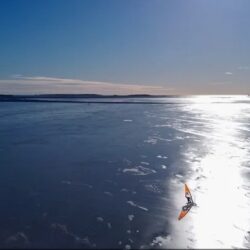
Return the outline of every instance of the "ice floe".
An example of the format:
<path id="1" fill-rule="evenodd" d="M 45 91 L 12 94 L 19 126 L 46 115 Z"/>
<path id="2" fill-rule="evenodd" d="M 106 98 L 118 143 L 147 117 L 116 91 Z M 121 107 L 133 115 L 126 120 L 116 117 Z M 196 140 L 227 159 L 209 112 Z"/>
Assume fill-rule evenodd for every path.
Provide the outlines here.
<path id="1" fill-rule="evenodd" d="M 27 236 L 24 232 L 17 232 L 17 233 L 7 238 L 5 242 L 8 247 L 13 248 L 23 248 L 28 247 L 30 246 L 30 242 Z"/>
<path id="2" fill-rule="evenodd" d="M 174 175 L 178 178 L 183 178 L 183 175 L 179 174 Z"/>
<path id="3" fill-rule="evenodd" d="M 131 243 L 135 242 L 130 238 L 127 240 Z"/>
<path id="4" fill-rule="evenodd" d="M 130 250 L 131 248 L 131 246 L 127 244 L 126 246 L 125 244 L 125 249 Z"/>
<path id="5" fill-rule="evenodd" d="M 162 192 L 159 187 L 155 184 L 147 184 L 143 187 L 145 187 L 145 189 L 151 192 L 156 193 L 161 193 Z"/>
<path id="6" fill-rule="evenodd" d="M 127 201 L 128 205 L 129 203 L 130 205 L 138 208 L 145 211 L 147 211 L 149 210 L 145 207 L 141 206 L 137 204 L 132 201 Z"/>
<path id="7" fill-rule="evenodd" d="M 133 168 L 127 168 L 123 169 L 123 173 L 129 173 L 133 175 L 146 175 L 154 173 L 156 173 L 156 171 L 152 169 L 141 166 L 136 166 Z"/>
<path id="8" fill-rule="evenodd" d="M 71 181 L 64 180 L 60 182 L 63 184 L 65 184 L 70 185 L 71 183 Z"/>
<path id="9" fill-rule="evenodd" d="M 128 215 L 128 218 L 131 222 L 133 220 L 135 216 L 133 215 Z"/>
<path id="10" fill-rule="evenodd" d="M 103 193 L 108 196 L 112 196 L 114 195 L 110 192 L 106 191 Z"/>
<path id="11" fill-rule="evenodd" d="M 83 238 L 82 238 L 75 234 L 69 231 L 66 225 L 57 223 L 52 223 L 51 226 L 52 229 L 56 232 L 62 235 L 62 237 L 66 237 L 64 236 L 66 235 L 71 238 L 71 239 L 75 244 L 86 247 L 96 247 L 96 245 L 95 243 L 91 243 L 88 237 L 87 236 Z"/>
<path id="12" fill-rule="evenodd" d="M 149 138 L 149 139 L 143 141 L 150 144 L 154 144 L 153 145 L 157 143 L 157 139 L 153 138 Z"/>
<path id="13" fill-rule="evenodd" d="M 102 217 L 98 217 L 95 219 L 99 222 L 104 222 L 104 219 Z"/>
<path id="14" fill-rule="evenodd" d="M 124 192 L 128 192 L 129 190 L 125 188 L 123 188 L 119 191 Z"/>
<path id="15" fill-rule="evenodd" d="M 162 159 L 167 159 L 169 157 L 162 155 L 158 155 L 155 157 Z"/>
<path id="16" fill-rule="evenodd" d="M 169 235 L 165 236 L 158 236 L 154 238 L 150 244 L 151 246 L 158 247 L 156 246 L 161 247 L 167 246 L 167 245 L 171 240 L 171 236 Z"/>

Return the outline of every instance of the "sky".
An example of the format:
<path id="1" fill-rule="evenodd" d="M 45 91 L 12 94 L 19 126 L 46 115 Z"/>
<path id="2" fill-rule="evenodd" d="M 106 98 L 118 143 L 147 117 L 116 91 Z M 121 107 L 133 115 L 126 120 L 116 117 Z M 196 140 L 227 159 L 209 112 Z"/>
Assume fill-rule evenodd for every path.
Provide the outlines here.
<path id="1" fill-rule="evenodd" d="M 0 94 L 76 93 L 125 94 L 145 93 L 150 94 L 250 94 L 250 1 L 244 0 L 110 0 L 0 0 Z"/>

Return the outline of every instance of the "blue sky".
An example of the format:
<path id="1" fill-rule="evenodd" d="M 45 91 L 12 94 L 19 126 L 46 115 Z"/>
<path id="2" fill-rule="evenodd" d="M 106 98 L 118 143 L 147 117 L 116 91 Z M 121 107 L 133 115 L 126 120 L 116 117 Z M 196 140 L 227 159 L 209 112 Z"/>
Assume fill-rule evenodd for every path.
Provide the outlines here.
<path id="1" fill-rule="evenodd" d="M 91 93 L 126 93 L 205 94 L 245 94 L 250 92 L 250 1 L 244 0 L 105 0 L 0 0 L 0 93 Z"/>

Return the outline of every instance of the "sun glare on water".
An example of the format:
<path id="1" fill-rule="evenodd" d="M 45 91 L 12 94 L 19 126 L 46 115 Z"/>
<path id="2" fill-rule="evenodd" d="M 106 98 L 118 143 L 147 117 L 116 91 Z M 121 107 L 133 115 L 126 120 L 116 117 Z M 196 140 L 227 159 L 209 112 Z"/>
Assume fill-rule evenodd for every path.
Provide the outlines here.
<path id="1" fill-rule="evenodd" d="M 199 104 L 196 100 L 189 108 L 190 116 L 197 115 L 204 121 L 204 125 L 209 131 L 200 142 L 199 148 L 205 148 L 205 153 L 198 163 L 196 162 L 191 163 L 190 167 L 193 173 L 186 182 L 189 183 L 195 197 L 195 201 L 199 206 L 193 208 L 189 215 L 180 222 L 177 221 L 173 222 L 173 237 L 176 237 L 175 247 L 208 248 L 240 248 L 249 247 L 247 240 L 250 228 L 250 219 L 249 184 L 243 175 L 243 171 L 246 163 L 249 164 L 249 143 L 242 134 L 247 129 L 242 122 L 242 117 L 247 108 L 244 104 L 230 103 L 220 103 L 218 104 L 210 102 L 208 97 L 205 97 L 205 103 Z M 180 205 L 179 198 L 176 198 L 176 204 Z M 180 184 L 181 189 L 183 184 Z M 190 148 L 188 154 L 190 154 Z"/>

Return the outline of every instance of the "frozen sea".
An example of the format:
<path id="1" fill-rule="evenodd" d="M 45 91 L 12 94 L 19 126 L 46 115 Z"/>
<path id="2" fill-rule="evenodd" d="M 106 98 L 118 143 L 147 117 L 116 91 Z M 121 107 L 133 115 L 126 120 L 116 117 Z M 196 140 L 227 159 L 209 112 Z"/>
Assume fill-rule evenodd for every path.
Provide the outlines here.
<path id="1" fill-rule="evenodd" d="M 186 98 L 132 99 L 115 99 L 116 103 L 89 103 L 36 103 L 0 102 L 0 248 L 106 248 L 136 249 L 161 248 L 250 248 L 250 96 L 191 96 Z M 192 208 L 188 215 L 179 222 L 177 218 L 181 208 L 186 202 L 184 195 L 184 183 L 188 184 L 198 206 Z"/>

